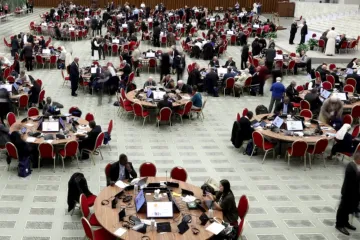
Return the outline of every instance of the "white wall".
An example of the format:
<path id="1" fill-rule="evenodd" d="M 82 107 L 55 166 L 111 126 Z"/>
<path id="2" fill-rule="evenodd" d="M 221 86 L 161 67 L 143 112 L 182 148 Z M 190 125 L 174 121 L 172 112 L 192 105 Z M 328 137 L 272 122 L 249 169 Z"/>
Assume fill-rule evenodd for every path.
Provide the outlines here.
<path id="1" fill-rule="evenodd" d="M 303 15 L 303 18 L 311 18 L 317 16 L 323 16 L 331 14 L 340 13 L 347 13 L 355 10 L 359 8 L 359 3 L 355 5 L 353 4 L 340 4 L 326 3 L 310 2 L 296 1 L 295 7 L 295 11 L 294 15 L 297 19 L 298 18 Z M 354 0 L 342 0 L 345 1 L 352 1 Z M 359 1 L 360 0 L 356 0 L 354 1 Z"/>
<path id="2" fill-rule="evenodd" d="M 358 0 L 342 0 L 344 4 L 355 4 L 359 5 L 360 3 L 360 1 Z"/>

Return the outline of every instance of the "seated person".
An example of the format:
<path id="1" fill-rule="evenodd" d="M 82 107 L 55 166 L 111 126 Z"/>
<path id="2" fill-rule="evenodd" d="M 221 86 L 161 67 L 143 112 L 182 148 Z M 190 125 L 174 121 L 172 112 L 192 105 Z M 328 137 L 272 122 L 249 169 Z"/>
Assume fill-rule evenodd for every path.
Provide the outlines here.
<path id="1" fill-rule="evenodd" d="M 294 114 L 293 104 L 290 101 L 289 97 L 285 96 L 287 97 L 284 97 L 283 102 L 278 103 L 275 107 L 274 112 L 276 114 L 281 115 L 283 114 L 290 115 Z"/>
<path id="2" fill-rule="evenodd" d="M 143 88 L 154 86 L 156 86 L 156 82 L 152 79 L 154 78 L 150 76 L 146 82 L 144 83 Z"/>
<path id="3" fill-rule="evenodd" d="M 203 82 L 201 78 L 201 74 L 199 69 L 199 65 L 197 64 L 196 64 L 194 69 L 190 72 L 188 76 L 187 85 L 192 86 L 197 85 L 198 87 L 203 84 Z M 202 86 L 201 87 L 202 89 Z"/>
<path id="4" fill-rule="evenodd" d="M 230 188 L 230 184 L 228 180 L 221 180 L 219 186 L 219 192 L 216 193 L 216 196 L 214 196 L 210 193 L 206 191 L 206 194 L 209 199 L 214 201 L 212 207 L 214 210 L 218 210 L 222 211 L 223 215 L 224 221 L 229 223 L 237 229 L 237 225 L 238 215 L 237 208 L 234 195 Z"/>
<path id="5" fill-rule="evenodd" d="M 169 100 L 169 96 L 168 94 L 164 94 L 163 96 L 163 100 L 160 100 L 157 105 L 159 112 L 162 108 L 167 107 L 171 109 L 173 108 L 172 102 L 170 101 Z"/>
<path id="6" fill-rule="evenodd" d="M 220 66 L 218 59 L 215 55 L 213 58 L 209 63 L 209 67 L 216 67 L 216 68 Z"/>
<path id="7" fill-rule="evenodd" d="M 101 126 L 100 125 L 96 125 L 96 122 L 94 121 L 90 121 L 89 123 L 89 127 L 92 129 L 87 133 L 87 136 L 79 136 L 78 139 L 80 140 L 79 143 L 79 151 L 81 152 L 82 149 L 90 149 L 90 150 L 94 149 L 98 135 L 102 132 Z M 82 160 L 88 159 L 89 157 L 90 156 L 86 153 L 83 153 L 81 157 Z"/>
<path id="8" fill-rule="evenodd" d="M 127 180 L 133 178 L 137 178 L 137 174 L 133 167 L 132 163 L 128 161 L 127 156 L 124 154 L 120 154 L 119 159 L 120 160 L 112 164 L 111 165 L 109 179 L 107 179 L 107 185 L 112 185 L 116 183 L 117 181 L 122 180 L 120 181 Z"/>
<path id="9" fill-rule="evenodd" d="M 292 81 L 290 85 L 286 88 L 286 96 L 290 99 L 290 103 L 291 102 L 299 103 L 301 100 L 301 98 L 299 96 L 299 92 L 295 89 L 296 85 L 296 82 L 294 81 Z"/>
<path id="10" fill-rule="evenodd" d="M 342 43 L 347 41 L 345 34 L 341 34 L 343 35 L 340 35 L 340 41 L 336 43 L 335 47 L 336 49 L 336 53 L 339 53 L 339 51 L 341 47 Z"/>
<path id="11" fill-rule="evenodd" d="M 123 60 L 123 65 L 124 67 L 122 68 L 123 74 L 121 77 L 122 79 L 126 79 L 127 82 L 129 76 L 132 71 L 131 66 L 125 61 L 127 60 Z"/>
<path id="12" fill-rule="evenodd" d="M 310 92 L 305 95 L 304 100 L 308 101 L 310 105 L 310 109 L 314 115 L 318 115 L 320 111 L 322 104 L 321 100 L 319 98 L 318 90 L 315 88 L 313 88 Z"/>
<path id="13" fill-rule="evenodd" d="M 296 76 L 298 68 L 306 68 L 307 73 L 310 74 L 311 68 L 311 58 L 309 58 L 306 54 L 304 50 L 302 50 L 300 54 L 300 58 L 298 58 L 295 60 L 294 73 Z"/>
<path id="14" fill-rule="evenodd" d="M 222 81 L 222 82 L 225 87 L 226 82 L 225 84 L 226 79 L 230 78 L 234 78 L 236 75 L 236 73 L 232 71 L 232 68 L 230 67 L 227 68 L 227 73 L 224 74 Z"/>
<path id="15" fill-rule="evenodd" d="M 45 105 L 43 107 L 43 112 L 42 112 L 44 116 L 50 116 L 55 114 L 56 110 L 64 107 L 63 105 L 57 102 L 53 102 L 51 98 L 52 97 L 48 97 L 47 96 Z"/>
<path id="16" fill-rule="evenodd" d="M 18 79 L 15 80 L 15 82 L 19 83 L 21 85 L 28 83 L 30 83 L 30 79 L 28 75 L 26 74 L 25 70 L 21 70 Z"/>
<path id="17" fill-rule="evenodd" d="M 180 79 L 177 83 L 176 89 L 180 91 L 182 93 L 191 93 L 191 87 L 190 87 L 187 85 L 181 80 Z"/>
<path id="18" fill-rule="evenodd" d="M 192 95 L 191 100 L 193 104 L 191 109 L 193 109 L 197 110 L 202 108 L 202 97 L 200 93 L 196 91 L 198 90 L 198 89 L 196 85 L 194 85 L 192 89 Z"/>
<path id="19" fill-rule="evenodd" d="M 188 36 L 186 38 L 185 43 L 188 43 L 192 41 L 192 37 L 191 39 L 192 35 L 193 34 L 188 34 Z"/>
<path id="20" fill-rule="evenodd" d="M 240 87 L 244 86 L 244 84 L 247 78 L 248 80 L 248 77 L 253 76 L 249 73 L 249 69 L 247 68 L 240 74 L 242 75 L 237 76 L 236 79 L 235 85 L 236 87 Z"/>
<path id="21" fill-rule="evenodd" d="M 236 63 L 233 61 L 232 57 L 229 57 L 228 61 L 226 61 L 225 66 L 224 64 L 223 68 L 226 68 L 230 66 L 231 67 L 236 67 Z"/>
<path id="22" fill-rule="evenodd" d="M 320 91 L 321 88 L 323 88 L 321 79 L 315 79 L 311 81 L 308 86 L 308 90 L 317 89 L 315 90 Z"/>
<path id="23" fill-rule="evenodd" d="M 345 83 L 348 78 L 352 78 L 356 80 L 356 89 L 355 89 L 357 93 L 360 93 L 360 75 L 358 75 L 357 70 L 358 69 L 354 69 L 352 74 L 347 74 L 347 75 L 345 79 Z"/>
<path id="24" fill-rule="evenodd" d="M 323 82 L 326 81 L 326 75 L 331 73 L 327 70 L 327 64 L 323 64 L 322 66 L 321 64 L 321 67 L 316 69 L 316 72 L 317 70 L 320 74 L 322 83 Z"/>
<path id="25" fill-rule="evenodd" d="M 344 124 L 337 132 L 335 138 L 336 143 L 333 146 L 331 150 L 331 154 L 326 158 L 329 160 L 331 160 L 334 155 L 339 152 L 344 152 L 353 153 L 354 151 L 352 135 L 349 133 L 348 132 L 351 128 L 352 127 L 348 124 Z"/>
<path id="26" fill-rule="evenodd" d="M 339 121 L 341 122 L 341 119 L 343 111 L 343 102 L 338 98 L 334 96 L 332 96 L 324 101 L 320 111 L 319 120 L 324 123 L 332 125 L 332 123 Z"/>
<path id="27" fill-rule="evenodd" d="M 166 74 L 168 75 L 165 75 L 161 81 L 161 85 L 162 83 L 164 87 L 170 89 L 176 88 L 175 87 L 175 81 L 172 79 L 170 74 Z"/>
<path id="28" fill-rule="evenodd" d="M 335 88 L 336 86 L 340 86 L 341 90 L 343 87 L 343 82 L 340 81 L 339 75 L 337 75 L 337 71 L 338 71 L 335 67 L 335 69 L 330 70 L 330 76 L 331 74 L 334 78 L 335 82 L 335 86 L 332 86 Z M 356 74 L 356 77 L 360 76 Z M 360 77 L 359 79 L 359 85 L 360 83 Z M 348 74 L 347 76 L 349 76 Z"/>
<path id="29" fill-rule="evenodd" d="M 59 58 L 58 57 L 58 62 L 65 62 L 66 58 L 67 51 L 66 50 L 64 46 L 61 46 L 60 49 L 61 52 Z"/>
<path id="30" fill-rule="evenodd" d="M 239 122 L 240 126 L 240 129 L 243 141 L 244 140 L 248 140 L 252 138 L 252 134 L 254 131 L 253 127 L 252 126 L 251 122 L 250 122 L 253 116 L 253 112 L 252 111 L 248 111 L 246 115 L 246 116 L 241 117 Z"/>

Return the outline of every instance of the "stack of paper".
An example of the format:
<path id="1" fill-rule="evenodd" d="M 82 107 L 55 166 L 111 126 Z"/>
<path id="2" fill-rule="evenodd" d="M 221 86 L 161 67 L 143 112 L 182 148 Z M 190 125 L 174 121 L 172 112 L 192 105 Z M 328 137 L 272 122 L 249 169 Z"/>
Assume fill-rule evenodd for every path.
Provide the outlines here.
<path id="1" fill-rule="evenodd" d="M 26 141 L 31 143 L 35 142 L 36 138 L 34 137 L 28 137 L 26 140 Z"/>
<path id="2" fill-rule="evenodd" d="M 196 200 L 196 197 L 189 195 L 185 196 L 187 197 L 182 197 L 182 201 L 186 202 L 189 203 L 187 202 L 192 202 Z"/>
<path id="3" fill-rule="evenodd" d="M 123 228 L 118 228 L 120 229 L 117 229 L 114 233 L 117 237 L 121 237 L 127 230 Z"/>
<path id="4" fill-rule="evenodd" d="M 216 222 L 213 222 L 213 223 L 209 225 L 206 229 L 208 231 L 216 235 L 218 235 L 224 228 L 225 230 L 225 226 Z"/>
<path id="5" fill-rule="evenodd" d="M 119 180 L 120 181 L 118 181 L 114 184 L 120 188 L 124 188 L 128 186 L 129 186 L 129 185 Z"/>

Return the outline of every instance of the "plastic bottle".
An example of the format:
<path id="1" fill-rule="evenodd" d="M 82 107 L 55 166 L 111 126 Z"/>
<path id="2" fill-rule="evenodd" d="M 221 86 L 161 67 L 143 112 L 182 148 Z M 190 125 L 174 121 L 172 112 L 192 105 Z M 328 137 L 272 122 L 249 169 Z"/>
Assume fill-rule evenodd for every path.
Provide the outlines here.
<path id="1" fill-rule="evenodd" d="M 214 209 L 210 208 L 208 213 L 208 217 L 211 218 L 213 218 L 213 210 Z"/>
<path id="2" fill-rule="evenodd" d="M 151 219 L 151 224 L 150 229 L 151 231 L 155 231 L 155 220 L 153 219 Z"/>
<path id="3" fill-rule="evenodd" d="M 138 186 L 136 183 L 134 186 L 134 197 L 136 197 L 138 193 Z"/>

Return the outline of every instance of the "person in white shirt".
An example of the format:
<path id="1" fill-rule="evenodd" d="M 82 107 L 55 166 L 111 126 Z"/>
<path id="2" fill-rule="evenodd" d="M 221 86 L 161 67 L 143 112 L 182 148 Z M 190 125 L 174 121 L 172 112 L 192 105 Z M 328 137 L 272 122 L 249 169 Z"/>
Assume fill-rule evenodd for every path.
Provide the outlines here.
<path id="1" fill-rule="evenodd" d="M 312 90 L 314 88 L 321 89 L 323 88 L 321 78 L 317 78 L 319 79 L 316 79 L 310 82 L 308 86 L 308 90 Z"/>
<path id="2" fill-rule="evenodd" d="M 113 67 L 112 63 L 108 62 L 107 65 L 108 70 L 113 78 L 115 75 L 116 77 L 116 73 L 114 68 Z"/>
<path id="3" fill-rule="evenodd" d="M 64 46 L 61 46 L 61 52 L 59 58 L 59 60 L 64 61 L 66 60 L 66 54 L 67 52 Z"/>
<path id="4" fill-rule="evenodd" d="M 325 55 L 330 56 L 336 55 L 335 54 L 336 38 L 338 35 L 338 34 L 336 31 L 335 33 L 335 28 L 333 26 L 329 32 L 328 32 L 326 36 L 328 40 L 327 39 L 326 46 Z"/>

